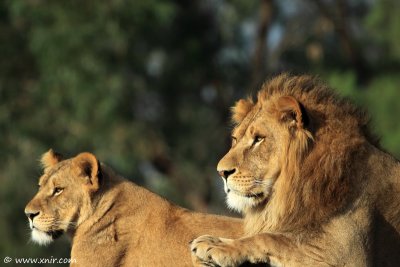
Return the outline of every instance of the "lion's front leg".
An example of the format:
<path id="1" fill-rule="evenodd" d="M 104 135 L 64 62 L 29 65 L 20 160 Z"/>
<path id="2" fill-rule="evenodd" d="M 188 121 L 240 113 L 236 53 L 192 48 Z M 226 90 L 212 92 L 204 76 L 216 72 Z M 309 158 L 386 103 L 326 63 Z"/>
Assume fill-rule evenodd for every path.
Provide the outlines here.
<path id="1" fill-rule="evenodd" d="M 246 257 L 241 251 L 239 247 L 235 245 L 235 240 L 215 237 L 207 235 L 199 237 L 192 241 L 191 245 L 192 257 L 194 266 L 213 266 L 230 267 L 237 266 L 241 264 L 246 261 Z"/>

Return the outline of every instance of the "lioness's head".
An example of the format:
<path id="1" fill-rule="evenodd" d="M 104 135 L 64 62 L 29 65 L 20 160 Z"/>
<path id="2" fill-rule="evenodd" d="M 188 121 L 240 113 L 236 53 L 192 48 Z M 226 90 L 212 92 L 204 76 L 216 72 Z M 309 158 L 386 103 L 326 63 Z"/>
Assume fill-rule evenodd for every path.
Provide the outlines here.
<path id="1" fill-rule="evenodd" d="M 95 156 L 89 153 L 82 153 L 75 157 L 70 159 L 63 160 L 61 155 L 50 150 L 42 156 L 41 162 L 44 168 L 44 173 L 39 180 L 39 190 L 32 200 L 28 203 L 25 209 L 25 213 L 28 218 L 30 227 L 32 231 L 32 240 L 36 243 L 45 245 L 49 243 L 60 236 L 64 233 L 75 228 L 79 223 L 85 219 L 83 213 L 88 217 L 92 196 L 99 188 L 101 180 L 101 173 L 99 163 Z"/>
<path id="2" fill-rule="evenodd" d="M 253 102 L 250 98 L 239 100 L 233 108 L 233 120 L 236 125 L 232 133 L 232 145 L 230 150 L 218 163 L 217 169 L 224 182 L 224 188 L 227 195 L 227 205 L 233 209 L 242 212 L 266 203 L 271 195 L 274 184 L 281 173 L 283 167 L 289 159 L 287 157 L 289 148 L 304 151 L 312 138 L 311 134 L 306 128 L 307 119 L 300 102 L 294 96 L 278 94 L 268 98 L 262 90 L 258 95 L 257 101 Z"/>

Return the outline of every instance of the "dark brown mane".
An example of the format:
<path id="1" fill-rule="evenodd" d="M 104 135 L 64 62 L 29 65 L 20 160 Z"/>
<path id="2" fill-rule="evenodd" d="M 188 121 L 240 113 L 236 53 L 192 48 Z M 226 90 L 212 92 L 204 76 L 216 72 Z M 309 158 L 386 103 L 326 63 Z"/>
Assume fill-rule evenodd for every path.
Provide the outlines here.
<path id="1" fill-rule="evenodd" d="M 333 214 L 344 211 L 355 186 L 359 181 L 353 181 L 355 169 L 354 165 L 364 154 L 364 146 L 367 142 L 375 144 L 377 139 L 373 137 L 368 130 L 369 119 L 365 112 L 355 106 L 349 101 L 339 96 L 319 80 L 310 76 L 291 76 L 283 74 L 265 83 L 259 93 L 256 105 L 272 105 L 275 100 L 282 96 L 292 96 L 302 105 L 310 121 L 303 131 L 309 138 L 288 140 L 286 156 L 286 165 L 275 185 L 275 191 L 265 210 L 264 219 L 266 223 L 259 231 L 273 229 L 283 231 L 292 231 L 299 227 L 311 227 L 319 224 Z M 298 145 L 299 142 L 304 142 L 304 140 L 310 144 L 304 145 Z M 257 226 L 252 223 L 246 227 L 249 229 Z"/>
<path id="2" fill-rule="evenodd" d="M 326 121 L 328 119 L 330 124 L 338 124 L 338 126 L 360 131 L 370 142 L 375 143 L 377 139 L 368 131 L 370 118 L 364 110 L 356 106 L 346 98 L 340 96 L 317 77 L 307 75 L 299 76 L 291 76 L 288 74 L 282 74 L 264 83 L 258 95 L 258 99 L 262 101 L 267 100 L 272 96 L 277 95 L 289 95 L 295 97 L 304 106 L 308 113 L 318 116 L 324 116 Z"/>

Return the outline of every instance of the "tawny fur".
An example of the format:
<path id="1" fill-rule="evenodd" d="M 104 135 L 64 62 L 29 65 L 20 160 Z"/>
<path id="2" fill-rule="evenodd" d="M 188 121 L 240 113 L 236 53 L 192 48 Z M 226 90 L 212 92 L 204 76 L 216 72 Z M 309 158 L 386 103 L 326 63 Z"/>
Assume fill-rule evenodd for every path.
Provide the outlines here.
<path id="1" fill-rule="evenodd" d="M 245 261 L 264 262 L 279 266 L 400 266 L 400 164 L 396 159 L 379 149 L 376 138 L 368 131 L 368 117 L 351 103 L 339 97 L 319 80 L 308 76 L 292 76 L 283 74 L 264 84 L 252 108 L 241 114 L 233 133 L 236 142 L 218 165 L 218 170 L 232 173 L 225 181 L 228 191 L 228 201 L 234 206 L 241 198 L 230 196 L 235 193 L 251 204 L 241 209 L 245 216 L 245 237 L 235 240 L 228 240 L 210 236 L 199 237 L 191 246 L 195 251 L 194 256 L 210 265 L 236 266 Z"/>
<path id="2" fill-rule="evenodd" d="M 231 108 L 232 114 L 232 120 L 235 124 L 236 123 L 243 120 L 244 118 L 252 108 L 253 108 L 254 104 L 251 98 L 247 98 L 249 99 L 240 99 L 240 100 L 236 102 L 235 106 Z"/>
<path id="3" fill-rule="evenodd" d="M 191 256 L 188 250 L 188 243 L 199 235 L 209 233 L 220 236 L 233 237 L 238 237 L 243 234 L 241 220 L 219 216 L 209 215 L 194 212 L 181 208 L 117 175 L 107 166 L 98 162 L 95 156 L 89 153 L 82 153 L 72 159 L 62 160 L 52 150 L 42 157 L 45 167 L 45 174 L 39 179 L 40 190 L 25 208 L 26 213 L 40 213 L 30 221 L 34 228 L 33 240 L 43 244 L 50 243 L 53 238 L 51 234 L 59 231 L 68 233 L 72 239 L 71 258 L 76 263 L 71 265 L 78 266 L 191 266 Z"/>

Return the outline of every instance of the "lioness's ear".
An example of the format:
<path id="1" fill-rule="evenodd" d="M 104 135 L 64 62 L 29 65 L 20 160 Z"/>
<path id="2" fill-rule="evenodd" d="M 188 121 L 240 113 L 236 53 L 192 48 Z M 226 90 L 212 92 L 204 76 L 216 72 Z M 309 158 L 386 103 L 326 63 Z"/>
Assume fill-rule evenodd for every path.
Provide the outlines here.
<path id="1" fill-rule="evenodd" d="M 243 120 L 245 117 L 250 111 L 254 105 L 253 101 L 249 98 L 247 99 L 241 99 L 235 103 L 235 105 L 231 108 L 232 112 L 232 119 L 234 123 L 238 124 L 243 121 Z"/>
<path id="2" fill-rule="evenodd" d="M 294 97 L 290 96 L 281 96 L 277 101 L 277 107 L 279 119 L 284 122 L 288 122 L 290 127 L 296 126 L 299 128 L 303 128 L 304 124 L 303 113 L 302 108 L 300 104 Z"/>
<path id="3" fill-rule="evenodd" d="M 79 169 L 80 172 L 79 175 L 86 180 L 85 182 L 89 191 L 91 192 L 95 192 L 99 189 L 100 185 L 101 173 L 100 164 L 96 157 L 92 154 L 87 152 L 86 152 L 79 154 L 74 160 L 74 161 Z"/>
<path id="4" fill-rule="evenodd" d="M 60 154 L 50 149 L 50 150 L 43 154 L 40 161 L 41 163 L 41 164 L 45 170 L 55 165 L 61 161 L 63 160 L 63 156 Z"/>

